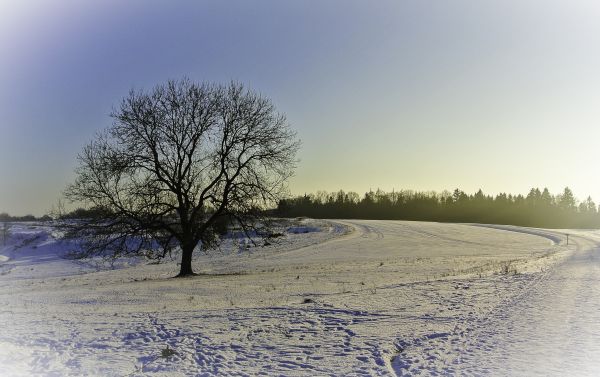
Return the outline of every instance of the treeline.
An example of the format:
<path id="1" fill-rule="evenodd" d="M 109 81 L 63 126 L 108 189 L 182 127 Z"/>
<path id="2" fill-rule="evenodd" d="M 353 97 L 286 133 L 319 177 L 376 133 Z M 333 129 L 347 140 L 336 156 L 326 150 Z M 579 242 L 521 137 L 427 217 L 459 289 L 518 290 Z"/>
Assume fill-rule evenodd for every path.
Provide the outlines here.
<path id="1" fill-rule="evenodd" d="M 52 220 L 52 217 L 48 215 L 40 216 L 42 217 L 37 217 L 33 215 L 16 216 L 12 216 L 7 213 L 0 213 L 0 222 L 20 222 L 43 221 L 48 221 Z"/>
<path id="2" fill-rule="evenodd" d="M 386 192 L 380 190 L 367 192 L 361 198 L 357 193 L 340 191 L 333 193 L 323 192 L 282 200 L 278 203 L 277 214 L 282 217 L 301 217 L 351 219 L 380 219 L 503 224 L 547 228 L 600 228 L 600 211 L 590 196 L 584 202 L 578 202 L 569 188 L 565 188 L 561 194 L 553 195 L 547 189 L 541 190 L 534 188 L 526 196 L 501 193 L 495 196 L 486 195 L 481 190 L 470 195 L 458 189 L 453 192 L 423 192 L 407 190 Z"/>
<path id="3" fill-rule="evenodd" d="M 0 213 L 0 222 L 41 222 L 57 220 L 77 219 L 88 218 L 99 218 L 106 212 L 96 208 L 88 209 L 78 208 L 69 212 L 64 211 L 59 213 L 46 214 L 40 217 L 35 216 L 30 214 L 22 216 L 12 216 L 7 213 Z"/>

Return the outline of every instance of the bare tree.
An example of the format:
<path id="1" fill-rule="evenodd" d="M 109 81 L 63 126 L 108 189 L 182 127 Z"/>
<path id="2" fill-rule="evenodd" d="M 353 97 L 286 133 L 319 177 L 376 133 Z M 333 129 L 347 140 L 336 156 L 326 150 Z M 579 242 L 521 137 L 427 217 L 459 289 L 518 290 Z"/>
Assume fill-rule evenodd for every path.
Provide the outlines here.
<path id="1" fill-rule="evenodd" d="M 10 226 L 8 222 L 3 222 L 2 233 L 3 245 L 6 246 L 7 241 L 10 235 Z"/>
<path id="2" fill-rule="evenodd" d="M 218 244 L 218 226 L 225 220 L 232 220 L 247 233 L 256 228 L 264 209 L 275 204 L 285 192 L 285 182 L 292 175 L 299 142 L 282 114 L 278 113 L 270 100 L 236 83 L 227 86 L 195 83 L 185 79 L 156 87 L 150 92 L 132 90 L 112 114 L 115 123 L 85 147 L 80 155 L 75 182 L 66 188 L 66 197 L 73 202 L 84 202 L 94 214 L 71 224 L 70 234 L 85 241 L 81 250 L 86 255 L 111 255 L 141 254 L 160 259 L 178 248 L 181 252 L 181 268 L 178 276 L 192 275 L 192 255 L 197 246 L 206 249 Z"/>

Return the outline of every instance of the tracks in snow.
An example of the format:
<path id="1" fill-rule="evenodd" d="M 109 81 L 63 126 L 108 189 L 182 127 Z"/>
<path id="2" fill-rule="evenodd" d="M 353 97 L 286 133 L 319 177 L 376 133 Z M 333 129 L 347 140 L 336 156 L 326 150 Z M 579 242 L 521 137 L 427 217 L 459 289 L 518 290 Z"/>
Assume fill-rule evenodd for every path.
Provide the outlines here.
<path id="1" fill-rule="evenodd" d="M 385 356 L 380 350 L 381 343 L 375 338 L 358 336 L 352 328 L 380 320 L 382 316 L 365 312 L 321 307 L 293 308 L 275 307 L 262 309 L 232 310 L 198 314 L 193 312 L 181 313 L 179 318 L 169 318 L 169 322 L 177 322 L 179 327 L 175 328 L 153 315 L 134 317 L 130 330 L 114 334 L 123 341 L 122 347 L 141 350 L 145 354 L 137 359 L 138 364 L 131 376 L 173 371 L 173 366 L 179 372 L 209 376 L 228 375 L 245 375 L 243 370 L 252 370 L 257 365 L 261 365 L 265 375 L 335 375 L 335 370 L 353 370 L 356 375 L 387 375 Z M 177 353 L 168 359 L 161 357 L 159 352 L 167 346 Z"/>

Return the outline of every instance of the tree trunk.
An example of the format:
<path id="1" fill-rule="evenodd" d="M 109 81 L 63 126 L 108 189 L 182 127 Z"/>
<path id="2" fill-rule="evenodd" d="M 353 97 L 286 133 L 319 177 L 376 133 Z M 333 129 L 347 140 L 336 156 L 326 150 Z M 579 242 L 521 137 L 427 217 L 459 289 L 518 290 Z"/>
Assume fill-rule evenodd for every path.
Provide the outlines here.
<path id="1" fill-rule="evenodd" d="M 186 245 L 182 247 L 182 251 L 181 266 L 180 273 L 176 277 L 182 277 L 195 275 L 192 269 L 192 256 L 194 248 L 193 246 Z"/>

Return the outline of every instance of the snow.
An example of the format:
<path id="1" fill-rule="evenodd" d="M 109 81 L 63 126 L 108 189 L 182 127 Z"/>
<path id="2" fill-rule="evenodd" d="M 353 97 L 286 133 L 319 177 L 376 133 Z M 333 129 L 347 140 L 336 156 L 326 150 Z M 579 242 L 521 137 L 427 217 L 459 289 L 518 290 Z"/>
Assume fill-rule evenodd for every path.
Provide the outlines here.
<path id="1" fill-rule="evenodd" d="M 0 324 L 0 376 L 91 376 L 340 375 L 598 375 L 600 371 L 600 325 L 596 317 L 600 310 L 600 260 L 597 255 L 600 238 L 599 231 L 549 230 L 500 226 L 392 221 L 330 221 L 304 219 L 282 224 L 281 233 L 267 247 L 253 246 L 232 238 L 216 251 L 195 256 L 194 267 L 201 276 L 172 280 L 178 269 L 176 260 L 156 265 L 143 260 L 122 260 L 112 266 L 67 259 L 69 246 L 51 227 L 33 224 L 12 225 L 10 242 L 0 248 Z M 571 234 L 568 247 L 565 232 Z"/>

